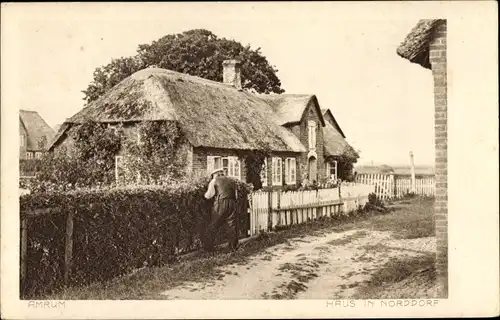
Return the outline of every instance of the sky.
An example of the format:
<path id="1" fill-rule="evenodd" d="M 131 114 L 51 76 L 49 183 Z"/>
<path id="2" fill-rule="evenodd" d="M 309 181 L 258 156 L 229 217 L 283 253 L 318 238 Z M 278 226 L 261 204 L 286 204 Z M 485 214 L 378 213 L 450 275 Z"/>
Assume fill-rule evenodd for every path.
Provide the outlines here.
<path id="1" fill-rule="evenodd" d="M 134 55 L 139 44 L 149 43 L 165 35 L 200 28 L 208 29 L 218 36 L 236 40 L 255 49 L 260 47 L 263 55 L 279 70 L 277 74 L 286 93 L 316 94 L 322 108 L 330 109 L 353 147 L 361 152 L 358 164 L 409 164 L 409 151 L 413 152 L 416 165 L 434 165 L 434 116 L 432 72 L 397 56 L 396 49 L 418 20 L 411 12 L 411 7 L 397 14 L 382 11 L 370 13 L 354 14 L 357 4 L 339 6 L 334 3 L 318 3 L 306 7 L 300 3 L 288 3 L 286 7 L 278 3 L 262 4 L 251 3 L 237 4 L 193 4 L 185 3 L 163 4 L 155 6 L 126 6 L 114 7 L 110 4 L 96 5 L 74 4 L 42 6 L 36 10 L 27 6 L 16 29 L 16 40 L 9 49 L 19 73 L 17 86 L 23 94 L 18 98 L 19 109 L 38 111 L 50 126 L 54 127 L 80 110 L 84 104 L 82 92 L 92 79 L 94 69 L 108 63 L 113 58 Z"/>

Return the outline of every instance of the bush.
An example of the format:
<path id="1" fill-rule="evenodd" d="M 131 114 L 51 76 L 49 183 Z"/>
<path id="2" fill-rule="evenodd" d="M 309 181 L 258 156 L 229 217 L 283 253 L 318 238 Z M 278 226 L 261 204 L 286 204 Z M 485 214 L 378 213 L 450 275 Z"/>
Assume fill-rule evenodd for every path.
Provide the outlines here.
<path id="1" fill-rule="evenodd" d="M 37 172 L 41 170 L 42 164 L 41 160 L 37 159 L 20 159 L 19 162 L 19 167 L 20 175 L 23 176 L 34 176 Z"/>
<path id="2" fill-rule="evenodd" d="M 374 193 L 370 193 L 368 196 L 368 202 L 365 206 L 365 210 L 375 210 L 380 212 L 385 211 L 387 211 L 386 207 L 383 201 Z"/>
<path id="3" fill-rule="evenodd" d="M 41 192 L 20 197 L 21 217 L 28 221 L 27 276 L 22 288 L 22 297 L 28 297 L 50 292 L 60 287 L 63 283 L 65 230 L 67 213 L 73 212 L 73 254 L 70 285 L 81 285 L 106 280 L 131 271 L 142 266 L 161 265 L 169 262 L 181 253 L 196 249 L 200 246 L 200 236 L 209 219 L 211 202 L 203 197 L 208 182 L 206 178 L 192 182 L 184 181 L 170 185 L 96 189 L 92 190 L 77 190 L 62 192 Z M 248 185 L 238 182 L 240 230 L 247 230 L 249 217 L 246 213 Z M 42 208 L 53 208 L 49 214 L 29 216 L 29 211 Z M 221 236 L 219 242 L 225 239 Z"/>

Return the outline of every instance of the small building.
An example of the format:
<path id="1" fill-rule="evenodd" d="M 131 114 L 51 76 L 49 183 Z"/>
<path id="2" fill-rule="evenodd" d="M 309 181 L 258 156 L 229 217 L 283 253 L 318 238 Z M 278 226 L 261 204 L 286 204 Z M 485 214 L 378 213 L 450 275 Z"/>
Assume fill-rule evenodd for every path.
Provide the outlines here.
<path id="1" fill-rule="evenodd" d="M 73 142 L 68 132 L 74 126 L 89 120 L 115 125 L 121 124 L 131 139 L 138 139 L 137 124 L 146 121 L 160 121 L 176 123 L 182 132 L 184 139 L 179 151 L 185 154 L 187 171 L 203 175 L 217 168 L 225 168 L 228 175 L 249 182 L 246 158 L 255 151 L 266 151 L 268 155 L 261 173 L 262 186 L 279 188 L 286 185 L 298 185 L 306 175 L 310 181 L 326 181 L 330 166 L 335 165 L 335 158 L 342 150 L 330 147 L 339 144 L 348 149 L 343 133 L 331 134 L 341 130 L 330 111 L 327 124 L 316 95 L 305 95 L 285 94 L 281 95 L 255 94 L 241 89 L 240 62 L 236 60 L 228 60 L 223 63 L 223 82 L 217 82 L 168 70 L 156 68 L 147 68 L 134 73 L 76 114 L 65 121 L 50 146 L 50 150 L 57 152 L 63 145 L 69 151 Z M 329 131 L 325 141 L 325 128 Z M 356 154 L 349 161 L 356 161 Z"/>
<path id="2" fill-rule="evenodd" d="M 21 160 L 32 159 L 40 159 L 42 155 L 47 149 L 49 143 L 53 138 L 55 134 L 54 130 L 49 126 L 39 114 L 35 111 L 20 110 L 19 115 L 19 125 L 20 143 L 19 154 Z"/>
<path id="3" fill-rule="evenodd" d="M 440 286 L 440 296 L 445 299 L 448 295 L 448 262 L 447 217 L 448 213 L 447 206 L 447 25 L 445 19 L 422 19 L 415 26 L 397 49 L 397 54 L 401 57 L 421 66 L 425 69 L 432 72 L 434 82 L 435 132 L 435 170 L 436 188 L 435 215 L 437 246 L 437 254 L 436 258 L 437 274 Z"/>

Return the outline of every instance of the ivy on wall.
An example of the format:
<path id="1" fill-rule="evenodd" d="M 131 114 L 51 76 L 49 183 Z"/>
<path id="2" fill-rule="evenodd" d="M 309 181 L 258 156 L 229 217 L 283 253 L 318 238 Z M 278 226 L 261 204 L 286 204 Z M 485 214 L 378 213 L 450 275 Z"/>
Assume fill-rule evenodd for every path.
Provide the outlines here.
<path id="1" fill-rule="evenodd" d="M 181 149 L 185 142 L 186 142 L 178 125 L 173 122 L 161 121 L 149 121 L 138 123 L 135 128 L 136 134 L 136 139 L 128 139 L 124 141 L 124 152 L 127 156 L 127 169 L 132 175 L 131 179 L 137 179 L 149 183 L 153 183 L 181 178 L 186 173 L 186 158 L 187 154 Z"/>
<path id="2" fill-rule="evenodd" d="M 51 153 L 47 154 L 42 160 L 41 170 L 37 175 L 38 186 L 32 186 L 35 190 L 51 188 L 65 190 L 80 187 L 92 187 L 104 185 L 113 185 L 116 181 L 115 170 L 117 154 L 124 156 L 129 182 L 137 182 L 139 176 L 142 182 L 153 183 L 178 178 L 183 175 L 186 161 L 186 154 L 179 150 L 184 140 L 180 130 L 176 124 L 171 122 L 148 121 L 134 124 L 130 127 L 126 127 L 122 124 L 112 125 L 91 121 L 87 121 L 81 124 L 75 125 L 68 131 L 68 138 L 73 139 L 74 143 L 71 150 L 64 150 L 65 146 L 59 146 L 58 156 Z"/>

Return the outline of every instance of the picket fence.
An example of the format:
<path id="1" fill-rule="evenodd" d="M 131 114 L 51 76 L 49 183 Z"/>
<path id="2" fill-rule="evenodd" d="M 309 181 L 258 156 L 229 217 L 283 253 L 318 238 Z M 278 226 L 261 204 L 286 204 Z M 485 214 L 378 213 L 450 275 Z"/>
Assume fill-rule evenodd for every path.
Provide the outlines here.
<path id="1" fill-rule="evenodd" d="M 249 236 L 252 236 L 260 232 L 272 230 L 278 226 L 287 226 L 295 224 L 299 224 L 311 220 L 315 220 L 322 217 L 331 217 L 337 215 L 345 215 L 365 205 L 368 201 L 368 195 L 374 192 L 374 186 L 357 183 L 345 183 L 336 188 L 313 190 L 289 191 L 261 191 L 253 192 L 249 197 L 250 227 Z"/>
<path id="2" fill-rule="evenodd" d="M 412 179 L 411 175 L 397 174 L 358 174 L 355 181 L 362 184 L 370 185 L 375 188 L 375 194 L 382 199 L 389 199 L 402 198 L 407 194 L 412 192 Z M 415 189 L 413 192 L 418 195 L 425 196 L 435 196 L 435 179 L 434 175 L 420 175 L 415 177 Z"/>

